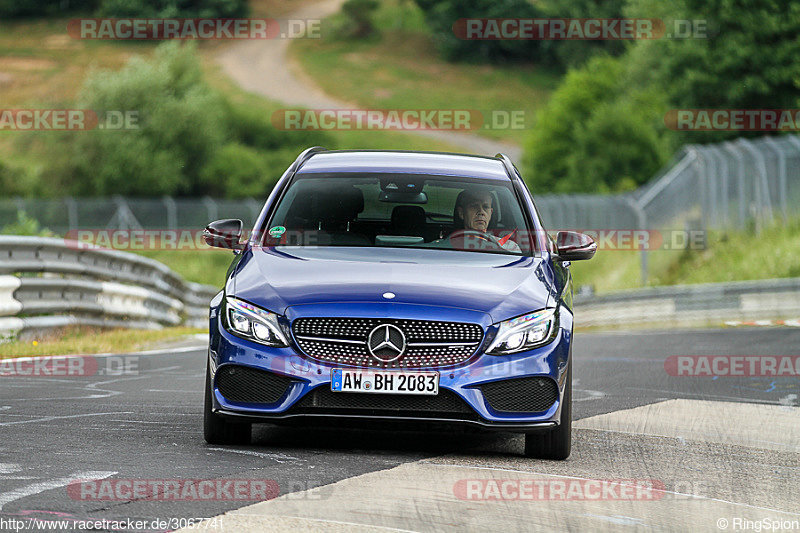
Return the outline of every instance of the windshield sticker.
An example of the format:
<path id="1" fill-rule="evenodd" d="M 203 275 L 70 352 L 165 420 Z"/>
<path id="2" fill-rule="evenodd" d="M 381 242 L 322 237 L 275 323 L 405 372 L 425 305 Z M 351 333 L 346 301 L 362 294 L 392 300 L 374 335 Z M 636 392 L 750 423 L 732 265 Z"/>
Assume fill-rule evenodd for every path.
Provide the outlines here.
<path id="1" fill-rule="evenodd" d="M 273 238 L 280 238 L 286 230 L 286 228 L 282 226 L 275 226 L 270 229 L 268 233 Z"/>

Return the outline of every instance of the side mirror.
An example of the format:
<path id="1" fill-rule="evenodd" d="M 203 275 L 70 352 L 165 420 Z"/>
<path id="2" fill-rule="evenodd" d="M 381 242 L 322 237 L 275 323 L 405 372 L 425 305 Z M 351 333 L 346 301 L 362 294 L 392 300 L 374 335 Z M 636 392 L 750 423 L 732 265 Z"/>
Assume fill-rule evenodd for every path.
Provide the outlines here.
<path id="1" fill-rule="evenodd" d="M 556 246 L 560 260 L 564 261 L 587 260 L 592 258 L 596 252 L 597 246 L 592 238 L 582 233 L 573 231 L 561 231 L 557 233 Z"/>
<path id="2" fill-rule="evenodd" d="M 212 222 L 203 230 L 203 239 L 209 246 L 237 251 L 244 249 L 244 244 L 240 242 L 242 236 L 243 222 L 238 219 L 225 219 Z"/>

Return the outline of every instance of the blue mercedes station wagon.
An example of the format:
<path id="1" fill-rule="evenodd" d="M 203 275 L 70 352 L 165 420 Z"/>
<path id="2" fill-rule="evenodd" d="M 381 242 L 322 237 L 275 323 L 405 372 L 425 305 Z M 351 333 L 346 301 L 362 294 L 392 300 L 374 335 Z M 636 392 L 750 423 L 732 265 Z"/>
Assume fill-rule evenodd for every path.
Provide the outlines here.
<path id="1" fill-rule="evenodd" d="M 214 221 L 203 231 L 206 243 L 235 252 L 223 289 L 210 303 L 210 335 L 205 392 L 204 437 L 211 444 L 249 443 L 252 423 L 324 425 L 326 421 L 399 426 L 413 421 L 429 427 L 453 424 L 487 430 L 524 433 L 526 456 L 564 460 L 570 454 L 573 311 L 570 261 L 592 258 L 597 246 L 587 235 L 562 230 L 553 240 L 544 229 L 530 192 L 507 156 L 486 157 L 441 153 L 390 151 L 329 151 L 316 147 L 304 151 L 276 183 L 251 232 L 245 234 L 240 219 Z"/>

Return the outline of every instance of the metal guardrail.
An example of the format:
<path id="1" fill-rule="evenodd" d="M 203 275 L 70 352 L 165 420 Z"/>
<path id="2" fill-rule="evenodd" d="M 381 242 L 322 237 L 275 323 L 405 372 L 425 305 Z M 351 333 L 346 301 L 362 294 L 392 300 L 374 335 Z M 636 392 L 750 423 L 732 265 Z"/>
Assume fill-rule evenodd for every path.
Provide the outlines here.
<path id="1" fill-rule="evenodd" d="M 182 324 L 202 328 L 207 324 L 208 302 L 219 290 L 215 287 L 188 282 L 164 265 L 154 260 L 128 253 L 91 247 L 78 242 L 52 238 L 13 236 L 0 236 L 0 337 L 11 337 L 31 332 L 77 325 L 104 327 L 153 328 Z"/>
<path id="2" fill-rule="evenodd" d="M 800 278 L 778 279 L 657 287 L 625 291 L 601 296 L 575 297 L 575 324 L 579 327 L 607 326 L 656 325 L 675 327 L 691 327 L 719 324 L 726 321 L 773 319 L 800 319 Z"/>

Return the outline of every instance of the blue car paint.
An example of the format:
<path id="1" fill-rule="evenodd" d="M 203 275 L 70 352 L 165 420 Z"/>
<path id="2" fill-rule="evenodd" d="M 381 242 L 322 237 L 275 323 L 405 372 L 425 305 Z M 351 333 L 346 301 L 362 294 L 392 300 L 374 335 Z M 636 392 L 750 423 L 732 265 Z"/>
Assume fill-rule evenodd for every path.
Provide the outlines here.
<path id="1" fill-rule="evenodd" d="M 554 259 L 530 193 L 519 178 L 518 191 L 530 215 L 539 251 L 532 257 L 433 249 L 320 247 L 261 247 L 259 237 L 273 205 L 294 173 L 290 167 L 274 188 L 258 219 L 250 241 L 230 266 L 224 293 L 284 316 L 286 331 L 295 318 L 335 316 L 420 319 L 478 323 L 485 332 L 484 342 L 473 358 L 456 366 L 424 369 L 440 371 L 440 389 L 448 389 L 466 401 L 487 424 L 536 424 L 559 421 L 572 336 L 572 284 L 568 266 Z M 324 363 L 303 355 L 294 341 L 289 348 L 272 348 L 233 335 L 220 325 L 221 292 L 211 303 L 209 356 L 215 369 L 228 364 L 245 365 L 298 379 L 275 404 L 245 404 L 228 401 L 214 388 L 213 409 L 219 413 L 249 415 L 266 420 L 279 416 L 315 387 L 330 387 L 332 369 L 346 365 Z M 508 173 L 497 159 L 407 152 L 336 152 L 314 155 L 297 173 L 346 172 L 399 172 L 509 180 Z M 538 413 L 503 413 L 492 410 L 477 387 L 490 381 L 528 376 L 549 376 L 559 383 L 559 399 L 547 411 Z M 551 343 L 533 350 L 505 356 L 483 354 L 499 322 L 546 307 L 559 307 L 558 331 Z M 397 294 L 390 302 L 381 297 L 386 291 Z"/>

